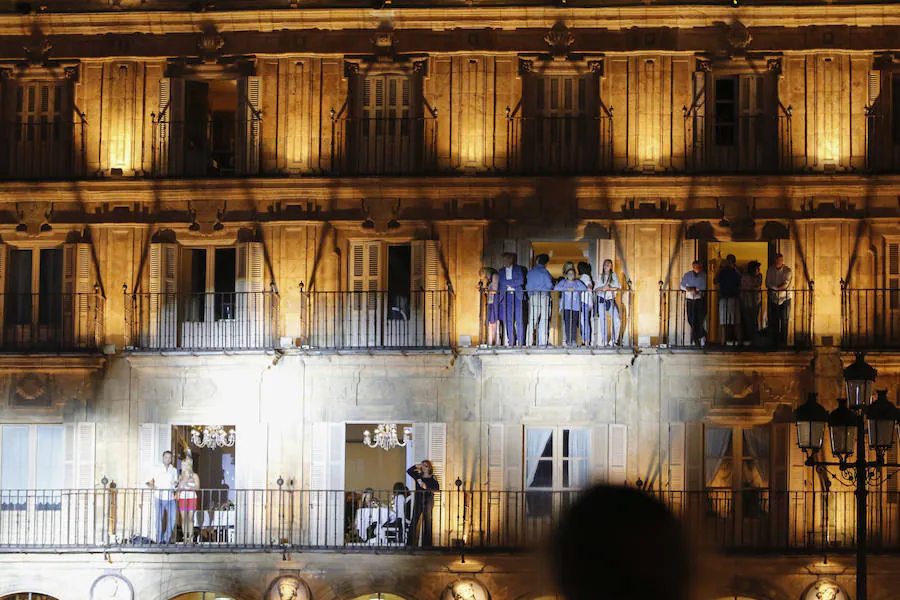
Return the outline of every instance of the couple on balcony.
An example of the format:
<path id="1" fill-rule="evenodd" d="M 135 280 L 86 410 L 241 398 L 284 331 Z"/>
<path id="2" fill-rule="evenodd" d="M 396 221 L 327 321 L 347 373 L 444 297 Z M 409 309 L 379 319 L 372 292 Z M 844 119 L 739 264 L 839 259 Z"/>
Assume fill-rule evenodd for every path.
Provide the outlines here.
<path id="1" fill-rule="evenodd" d="M 499 345 L 501 324 L 505 332 L 505 345 L 548 346 L 554 291 L 558 296 L 558 310 L 562 318 L 565 346 L 577 346 L 580 329 L 581 345 L 593 346 L 594 318 L 599 320 L 599 342 L 600 346 L 619 345 L 621 318 L 615 295 L 621 287 L 611 259 L 605 259 L 596 283 L 593 279 L 590 263 L 580 261 L 576 267 L 573 262 L 566 262 L 562 270 L 563 276 L 555 281 L 547 268 L 550 258 L 546 253 L 535 256 L 535 265 L 528 271 L 522 266 L 516 264 L 516 254 L 503 253 L 504 266 L 498 271 L 487 268 L 482 289 L 486 291 L 486 323 L 488 331 L 487 340 L 489 345 Z M 612 338 L 609 337 L 607 315 L 612 323 Z M 528 326 L 525 331 L 523 314 L 527 311 Z"/>
<path id="2" fill-rule="evenodd" d="M 162 453 L 162 462 L 154 471 L 152 479 L 146 483 L 148 487 L 154 489 L 154 507 L 156 515 L 155 523 L 156 541 L 161 545 L 175 542 L 176 507 L 181 516 L 183 539 L 185 543 L 192 543 L 194 535 L 194 520 L 198 505 L 199 476 L 194 472 L 192 454 L 187 448 L 181 462 L 181 474 L 173 465 L 173 453 L 167 450 Z"/>

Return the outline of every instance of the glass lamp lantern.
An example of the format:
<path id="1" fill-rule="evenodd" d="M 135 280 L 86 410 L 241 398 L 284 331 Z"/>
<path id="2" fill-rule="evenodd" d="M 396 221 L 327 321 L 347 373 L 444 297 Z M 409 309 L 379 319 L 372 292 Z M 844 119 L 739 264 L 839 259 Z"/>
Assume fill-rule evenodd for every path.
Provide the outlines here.
<path id="1" fill-rule="evenodd" d="M 823 447 L 825 427 L 829 416 L 826 410 L 817 401 L 817 393 L 809 393 L 807 401 L 796 409 L 794 413 L 798 437 L 798 446 L 807 453 L 816 453 Z"/>
<path id="2" fill-rule="evenodd" d="M 840 459 L 845 460 L 855 452 L 858 421 L 857 415 L 847 407 L 848 401 L 841 397 L 838 401 L 838 408 L 831 412 L 828 419 L 831 440 L 832 454 Z"/>
<path id="3" fill-rule="evenodd" d="M 898 408 L 887 399 L 887 390 L 878 390 L 876 399 L 866 410 L 867 425 L 870 448 L 877 451 L 886 451 L 892 446 L 895 426 L 898 419 Z"/>
<path id="4" fill-rule="evenodd" d="M 843 370 L 843 375 L 845 382 L 849 407 L 855 411 L 868 405 L 873 393 L 874 385 L 877 374 L 877 370 L 864 361 L 862 353 L 856 355 L 856 361 Z"/>

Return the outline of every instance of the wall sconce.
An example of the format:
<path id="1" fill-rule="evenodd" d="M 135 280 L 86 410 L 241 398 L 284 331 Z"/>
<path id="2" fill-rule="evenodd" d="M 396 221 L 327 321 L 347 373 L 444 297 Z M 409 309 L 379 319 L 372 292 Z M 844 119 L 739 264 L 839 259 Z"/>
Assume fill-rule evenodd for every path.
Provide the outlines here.
<path id="1" fill-rule="evenodd" d="M 368 218 L 362 222 L 362 228 L 368 230 L 372 230 L 375 228 L 375 224 L 373 220 L 370 218 Z"/>

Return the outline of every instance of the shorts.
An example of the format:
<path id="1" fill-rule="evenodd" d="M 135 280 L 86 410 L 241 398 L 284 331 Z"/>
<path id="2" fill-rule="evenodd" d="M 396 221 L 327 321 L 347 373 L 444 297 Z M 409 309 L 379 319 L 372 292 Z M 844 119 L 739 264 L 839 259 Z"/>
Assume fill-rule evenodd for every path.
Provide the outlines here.
<path id="1" fill-rule="evenodd" d="M 179 511 L 197 510 L 197 498 L 196 497 L 192 498 L 179 498 L 177 501 Z"/>
<path id="2" fill-rule="evenodd" d="M 738 299 L 736 298 L 719 299 L 718 303 L 719 321 L 719 325 L 733 325 L 737 322 L 738 303 Z"/>

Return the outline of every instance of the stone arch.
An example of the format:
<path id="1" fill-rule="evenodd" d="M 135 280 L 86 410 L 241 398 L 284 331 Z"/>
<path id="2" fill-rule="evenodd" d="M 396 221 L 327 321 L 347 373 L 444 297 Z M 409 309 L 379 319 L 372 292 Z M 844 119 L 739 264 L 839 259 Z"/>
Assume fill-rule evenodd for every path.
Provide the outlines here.
<path id="1" fill-rule="evenodd" d="M 6 593 L 0 593 L 0 600 L 61 600 L 60 596 L 53 595 L 42 592 L 38 592 L 31 588 L 24 591 L 18 591 Z"/>
<path id="2" fill-rule="evenodd" d="M 313 600 L 354 600 L 363 599 L 368 600 L 376 597 L 380 594 L 383 600 L 422 600 L 420 588 L 414 587 L 416 582 L 398 581 L 387 583 L 368 581 L 360 582 L 343 582 L 338 585 L 321 590 L 310 590 Z"/>
<path id="3" fill-rule="evenodd" d="M 227 591 L 225 588 L 231 586 L 223 586 L 219 587 L 211 586 L 210 588 L 189 590 L 176 593 L 166 592 L 161 598 L 161 600 L 218 600 L 224 597 L 234 600 L 251 600 L 251 596 L 239 595 L 231 591 Z"/>

